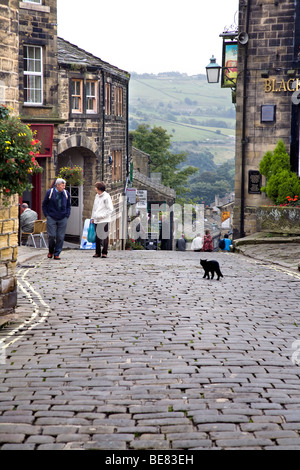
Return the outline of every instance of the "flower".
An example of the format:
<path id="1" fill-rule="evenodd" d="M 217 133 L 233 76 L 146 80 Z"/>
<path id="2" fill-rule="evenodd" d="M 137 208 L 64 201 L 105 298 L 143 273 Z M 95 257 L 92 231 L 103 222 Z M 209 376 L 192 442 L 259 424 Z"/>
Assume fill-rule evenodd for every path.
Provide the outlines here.
<path id="1" fill-rule="evenodd" d="M 40 147 L 40 142 L 34 137 L 32 132 L 29 127 L 25 124 L 16 116 L 10 116 L 10 109 L 4 105 L 0 105 L 0 154 L 7 156 L 0 160 L 0 196 L 3 196 L 3 204 L 8 205 L 10 196 L 17 194 L 21 195 L 26 190 L 32 190 L 32 185 L 28 178 L 28 174 L 33 174 L 43 171 L 35 159 Z"/>
<path id="2" fill-rule="evenodd" d="M 67 185 L 76 186 L 80 186 L 82 185 L 84 181 L 83 176 L 83 169 L 80 167 L 76 165 L 72 166 L 74 167 L 65 167 L 61 168 L 57 177 L 62 178 L 66 180 Z"/>

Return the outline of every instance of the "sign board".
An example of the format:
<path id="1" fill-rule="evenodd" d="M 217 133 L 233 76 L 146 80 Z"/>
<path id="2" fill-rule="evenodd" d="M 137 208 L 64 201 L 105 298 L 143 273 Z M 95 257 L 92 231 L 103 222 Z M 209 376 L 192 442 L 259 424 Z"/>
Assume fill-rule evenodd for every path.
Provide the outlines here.
<path id="1" fill-rule="evenodd" d="M 223 56 L 222 61 L 223 65 L 222 69 L 221 88 L 230 88 L 235 87 L 236 83 L 237 75 L 237 50 L 238 46 L 237 42 L 233 41 L 228 42 L 224 41 L 223 44 Z"/>
<path id="2" fill-rule="evenodd" d="M 248 193 L 251 194 L 259 194 L 262 192 L 260 191 L 261 185 L 261 175 L 258 170 L 249 170 L 248 175 Z"/>
<path id="3" fill-rule="evenodd" d="M 88 230 L 90 223 L 90 219 L 85 219 L 81 241 L 80 249 L 89 250 L 95 250 L 96 246 L 96 244 L 95 243 L 91 243 L 87 241 L 87 236 Z"/>
<path id="4" fill-rule="evenodd" d="M 223 222 L 229 218 L 230 218 L 230 212 L 228 211 L 222 211 L 221 214 L 221 222 Z"/>
<path id="5" fill-rule="evenodd" d="M 147 190 L 137 190 L 136 193 L 136 199 L 137 205 L 136 203 L 137 208 L 146 208 L 147 210 Z"/>
<path id="6" fill-rule="evenodd" d="M 130 204 L 135 204 L 136 202 L 136 192 L 137 192 L 136 188 L 127 188 L 126 190 L 127 202 Z"/>

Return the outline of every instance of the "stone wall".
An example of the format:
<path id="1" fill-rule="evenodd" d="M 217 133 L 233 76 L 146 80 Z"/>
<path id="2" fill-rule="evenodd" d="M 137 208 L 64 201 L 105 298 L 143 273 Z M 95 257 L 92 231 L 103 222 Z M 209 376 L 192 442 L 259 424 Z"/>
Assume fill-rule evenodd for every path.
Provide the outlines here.
<path id="1" fill-rule="evenodd" d="M 1 2 L 0 7 L 0 22 L 1 26 L 0 31 L 0 103 L 5 104 L 13 108 L 18 115 L 18 101 L 19 97 L 18 92 L 19 83 L 18 64 L 18 52 L 19 48 L 18 29 L 18 0 L 9 0 L 11 1 Z"/>
<path id="2" fill-rule="evenodd" d="M 19 99 L 19 85 L 18 62 L 19 45 L 18 30 L 18 12 L 19 0 L 8 0 L 1 2 L 0 9 L 0 22 L 1 26 L 0 33 L 0 103 L 13 108 L 13 113 L 18 115 L 19 109 L 18 105 Z M 15 273 L 15 269 L 17 257 L 18 237 L 18 202 L 17 198 L 12 198 L 11 203 L 8 207 L 4 206 L 0 199 L 0 317 L 9 313 L 12 313 L 17 303 L 17 285 Z"/>
<path id="3" fill-rule="evenodd" d="M 244 195 L 244 208 L 257 207 L 269 202 L 264 194 L 250 194 L 248 186 L 248 175 L 250 170 L 258 170 L 260 161 L 268 149 L 273 151 L 279 139 L 283 140 L 289 153 L 290 148 L 292 113 L 292 81 L 287 81 L 293 78 L 290 74 L 293 68 L 294 52 L 295 18 L 295 0 L 286 0 L 282 2 L 277 2 L 273 0 L 254 0 L 247 2 L 240 0 L 239 5 L 239 32 L 247 32 L 249 39 L 247 44 L 238 44 L 238 72 L 236 100 L 236 159 L 235 200 L 236 206 L 234 223 L 235 238 L 239 238 L 241 206 Z M 262 122 L 261 117 L 262 104 L 275 106 L 275 120 L 268 122 Z M 246 221 L 249 212 L 245 211 L 245 231 L 247 236 L 246 225 L 251 230 L 252 221 Z M 243 176 L 245 185 L 243 195 L 242 190 Z M 249 26 L 247 29 L 247 18 L 249 14 Z M 296 69 L 296 76 L 300 75 Z M 243 134 L 243 121 L 245 125 Z"/>
<path id="4" fill-rule="evenodd" d="M 6 206 L 0 201 L 0 316 L 12 313 L 17 303 L 17 283 L 15 275 L 15 268 L 17 259 L 18 243 L 18 197 L 11 198 L 11 205 Z"/>
<path id="5" fill-rule="evenodd" d="M 289 235 L 300 235 L 300 208 L 294 207 L 282 207 L 274 206 L 272 207 L 258 207 L 256 211 L 257 221 L 257 231 L 262 231 L 272 233 L 281 233 Z"/>

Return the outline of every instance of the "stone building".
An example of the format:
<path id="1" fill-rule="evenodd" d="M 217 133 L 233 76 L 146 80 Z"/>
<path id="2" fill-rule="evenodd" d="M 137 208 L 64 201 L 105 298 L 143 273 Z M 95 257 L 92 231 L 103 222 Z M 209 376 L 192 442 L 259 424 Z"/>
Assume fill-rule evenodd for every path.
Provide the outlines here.
<path id="1" fill-rule="evenodd" d="M 260 185 L 266 183 L 259 173 L 259 164 L 264 154 L 269 150 L 273 151 L 279 139 L 283 140 L 290 155 L 292 169 L 300 176 L 299 151 L 299 108 L 297 99 L 300 80 L 300 1 L 288 0 L 283 1 L 273 0 L 239 0 L 238 49 L 238 71 L 236 91 L 236 168 L 234 226 L 234 239 L 256 232 L 256 207 L 270 203 L 265 194 L 260 192 Z"/>
<path id="2" fill-rule="evenodd" d="M 29 0 L 19 3 L 20 25 L 19 31 L 20 49 L 19 63 L 20 83 L 20 113 L 23 121 L 29 123 L 43 144 L 39 162 L 44 169 L 43 173 L 33 177 L 34 190 L 29 193 L 24 193 L 23 197 L 42 218 L 41 205 L 45 192 L 51 186 L 61 167 L 78 165 L 84 169 L 84 182 L 82 186 L 70 187 L 72 209 L 67 228 L 67 234 L 77 238 L 81 236 L 84 219 L 90 218 L 95 193 L 93 184 L 98 180 L 104 180 L 114 202 L 115 216 L 111 227 L 110 242 L 120 247 L 120 230 L 122 226 L 123 198 L 125 183 L 128 170 L 128 92 L 129 74 L 107 63 L 57 36 L 57 0 Z"/>
<path id="3" fill-rule="evenodd" d="M 41 206 L 45 192 L 52 184 L 61 167 L 77 164 L 84 168 L 84 186 L 70 188 L 72 199 L 72 214 L 66 232 L 77 237 L 81 235 L 84 219 L 90 217 L 95 194 L 94 183 L 98 180 L 104 180 L 114 202 L 115 215 L 111 228 L 110 241 L 117 248 L 121 247 L 121 230 L 125 225 L 123 220 L 124 192 L 128 169 L 128 94 L 129 74 L 97 58 L 75 46 L 57 37 L 57 0 L 5 0 L 0 3 L 0 102 L 12 108 L 15 115 L 20 115 L 22 121 L 31 125 L 42 145 L 38 161 L 44 172 L 32 176 L 33 191 L 23 193 L 23 199 L 37 212 L 39 217 L 43 217 Z M 7 207 L 0 202 L 0 316 L 13 310 L 17 301 L 15 266 L 17 262 L 19 201 L 17 197 L 11 199 L 11 206 Z"/>
<path id="4" fill-rule="evenodd" d="M 149 240 L 145 242 L 146 248 L 151 246 L 152 242 L 157 247 L 157 242 L 153 242 L 150 240 L 157 240 L 162 238 L 161 226 L 159 224 L 160 214 L 162 210 L 167 214 L 165 224 L 168 230 L 164 230 L 164 237 L 168 237 L 164 243 L 165 249 L 171 250 L 174 245 L 174 215 L 172 209 L 170 212 L 168 209 L 173 207 L 176 197 L 176 193 L 174 189 L 167 187 L 161 183 L 161 174 L 157 173 L 150 173 L 150 155 L 132 146 L 130 142 L 130 154 L 132 158 L 131 162 L 132 170 L 131 178 L 133 187 L 137 190 L 137 194 L 142 194 L 144 198 L 143 205 L 148 214 L 150 222 L 154 218 L 156 223 L 149 223 L 147 236 Z"/>
<path id="5" fill-rule="evenodd" d="M 63 122 L 58 127 L 58 142 L 54 149 L 57 171 L 60 167 L 78 165 L 83 168 L 85 183 L 80 187 L 70 188 L 72 201 L 72 209 L 66 232 L 73 235 L 80 235 L 84 219 L 90 218 L 93 203 L 95 195 L 94 182 L 101 180 L 107 184 L 107 189 L 111 194 L 115 210 L 115 215 L 111 228 L 111 242 L 119 246 L 120 234 L 122 225 L 123 199 L 126 178 L 128 171 L 127 157 L 129 153 L 128 146 L 128 94 L 129 74 L 107 63 L 72 44 L 58 37 L 59 95 L 59 113 Z"/>

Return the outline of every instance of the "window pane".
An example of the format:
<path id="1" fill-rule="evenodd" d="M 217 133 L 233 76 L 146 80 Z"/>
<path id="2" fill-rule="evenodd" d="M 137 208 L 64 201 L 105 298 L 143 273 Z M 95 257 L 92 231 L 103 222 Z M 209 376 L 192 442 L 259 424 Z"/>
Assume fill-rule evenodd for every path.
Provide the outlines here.
<path id="1" fill-rule="evenodd" d="M 73 109 L 79 110 L 79 98 L 77 97 L 73 97 Z"/>

